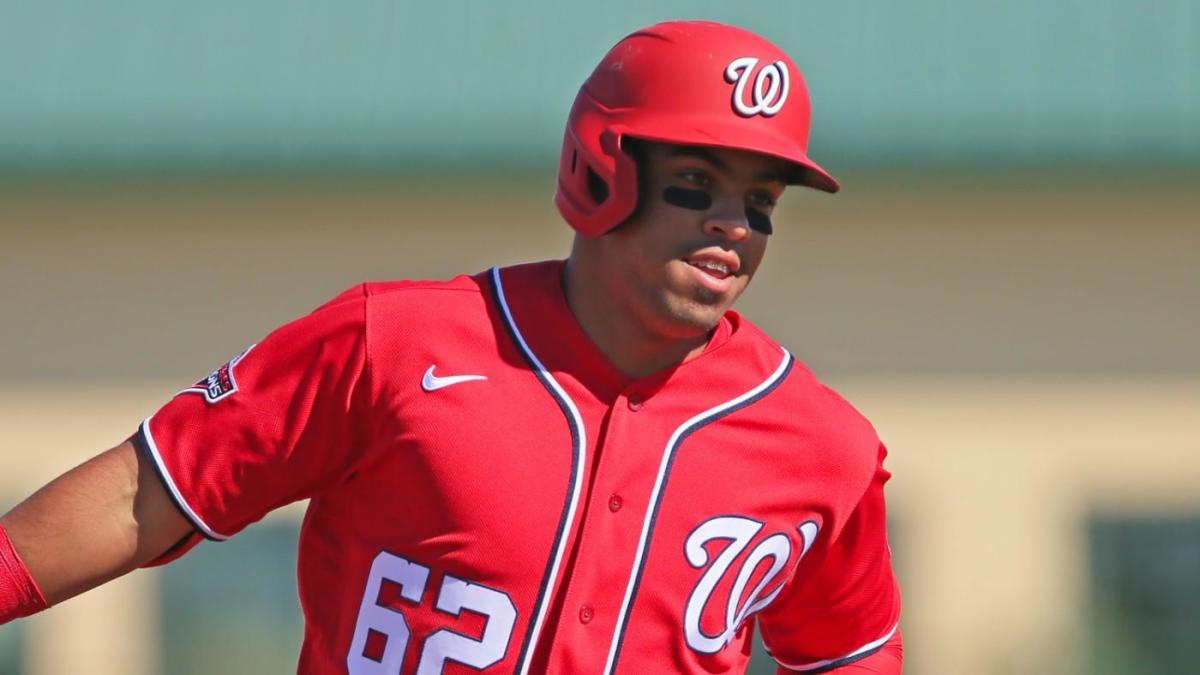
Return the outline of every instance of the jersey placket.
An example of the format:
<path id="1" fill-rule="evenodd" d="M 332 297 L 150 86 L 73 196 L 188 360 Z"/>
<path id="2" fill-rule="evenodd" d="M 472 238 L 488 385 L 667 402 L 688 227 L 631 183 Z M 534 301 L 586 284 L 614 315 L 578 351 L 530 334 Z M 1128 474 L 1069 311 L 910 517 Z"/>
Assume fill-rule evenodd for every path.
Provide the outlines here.
<path id="1" fill-rule="evenodd" d="M 631 566 L 636 554 L 642 525 L 657 473 L 661 430 L 665 425 L 656 422 L 652 397 L 648 397 L 643 383 L 633 383 L 617 396 L 608 412 L 608 422 L 603 436 L 598 435 L 600 429 L 588 429 L 596 440 L 590 482 L 590 490 L 575 541 L 574 564 L 563 580 L 561 613 L 552 642 L 543 646 L 549 650 L 548 672 L 599 672 L 603 667 L 612 640 Z M 603 413 L 597 409 L 597 415 L 585 415 L 591 419 L 600 419 Z"/>

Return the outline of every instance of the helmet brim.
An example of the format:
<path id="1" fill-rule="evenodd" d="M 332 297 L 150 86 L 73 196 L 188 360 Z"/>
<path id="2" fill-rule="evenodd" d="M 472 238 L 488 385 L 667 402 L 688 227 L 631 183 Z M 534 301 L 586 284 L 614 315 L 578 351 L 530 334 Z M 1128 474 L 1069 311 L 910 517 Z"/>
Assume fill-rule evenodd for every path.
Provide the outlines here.
<path id="1" fill-rule="evenodd" d="M 682 125 L 677 118 L 659 120 L 649 119 L 642 115 L 635 125 L 612 124 L 610 128 L 621 135 L 648 141 L 671 144 L 725 148 L 759 153 L 784 160 L 793 166 L 786 182 L 791 185 L 800 185 L 835 194 L 840 188 L 839 182 L 806 155 L 805 150 L 792 140 L 774 132 L 771 128 L 753 125 L 754 120 L 710 119 Z"/>

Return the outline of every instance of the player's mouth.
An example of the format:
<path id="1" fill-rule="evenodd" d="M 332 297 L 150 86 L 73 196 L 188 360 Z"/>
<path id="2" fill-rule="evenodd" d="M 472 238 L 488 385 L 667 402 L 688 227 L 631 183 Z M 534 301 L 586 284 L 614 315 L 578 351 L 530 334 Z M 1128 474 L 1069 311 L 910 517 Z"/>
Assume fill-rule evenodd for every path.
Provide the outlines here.
<path id="1" fill-rule="evenodd" d="M 719 249 L 715 250 L 710 249 L 693 254 L 683 260 L 693 269 L 695 279 L 705 288 L 714 293 L 723 294 L 732 289 L 736 275 L 740 267 L 740 262 L 736 254 Z"/>

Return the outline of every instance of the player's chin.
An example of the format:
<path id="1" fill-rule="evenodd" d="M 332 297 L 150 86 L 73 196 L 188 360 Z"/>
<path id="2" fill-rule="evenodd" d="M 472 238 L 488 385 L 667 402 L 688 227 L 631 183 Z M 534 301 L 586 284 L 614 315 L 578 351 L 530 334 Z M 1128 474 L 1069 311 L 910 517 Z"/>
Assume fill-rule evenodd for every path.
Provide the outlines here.
<path id="1" fill-rule="evenodd" d="M 714 314 L 718 319 L 735 304 L 747 286 L 749 278 L 742 276 L 729 277 L 728 283 L 723 284 L 718 288 L 714 288 L 710 285 L 694 285 L 691 289 L 691 299 L 698 312 L 706 314 Z"/>
<path id="2" fill-rule="evenodd" d="M 667 313 L 667 321 L 673 326 L 669 332 L 678 338 L 693 337 L 708 333 L 718 325 L 736 297 L 708 295 L 702 296 L 693 293 L 686 296 L 674 298 Z"/>
<path id="3" fill-rule="evenodd" d="M 669 321 L 677 325 L 677 335 L 682 338 L 685 334 L 694 335 L 712 330 L 745 290 L 749 280 L 746 276 L 739 275 L 729 278 L 725 284 L 698 283 L 690 266 L 681 275 L 671 277 L 666 288 L 661 304 Z"/>

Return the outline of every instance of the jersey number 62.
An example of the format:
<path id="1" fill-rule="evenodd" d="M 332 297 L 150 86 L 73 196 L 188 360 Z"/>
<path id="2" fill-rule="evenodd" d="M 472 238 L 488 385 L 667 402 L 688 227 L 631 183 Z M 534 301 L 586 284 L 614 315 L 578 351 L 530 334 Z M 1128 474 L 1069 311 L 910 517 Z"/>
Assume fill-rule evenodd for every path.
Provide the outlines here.
<path id="1" fill-rule="evenodd" d="M 401 598 L 418 605 L 424 596 L 430 573 L 429 568 L 387 552 L 381 552 L 374 559 L 367 582 L 347 660 L 349 675 L 392 675 L 400 673 L 411 633 L 404 615 L 397 609 L 377 603 L 385 579 L 398 586 Z M 516 610 L 510 598 L 504 593 L 445 574 L 436 602 L 436 609 L 457 617 L 465 609 L 488 617 L 482 635 L 478 640 L 444 629 L 435 631 L 424 640 L 416 671 L 416 675 L 440 675 L 447 660 L 480 669 L 494 665 L 504 658 L 516 619 Z M 382 642 L 382 649 L 378 656 L 366 654 L 369 640 L 377 649 Z"/>

